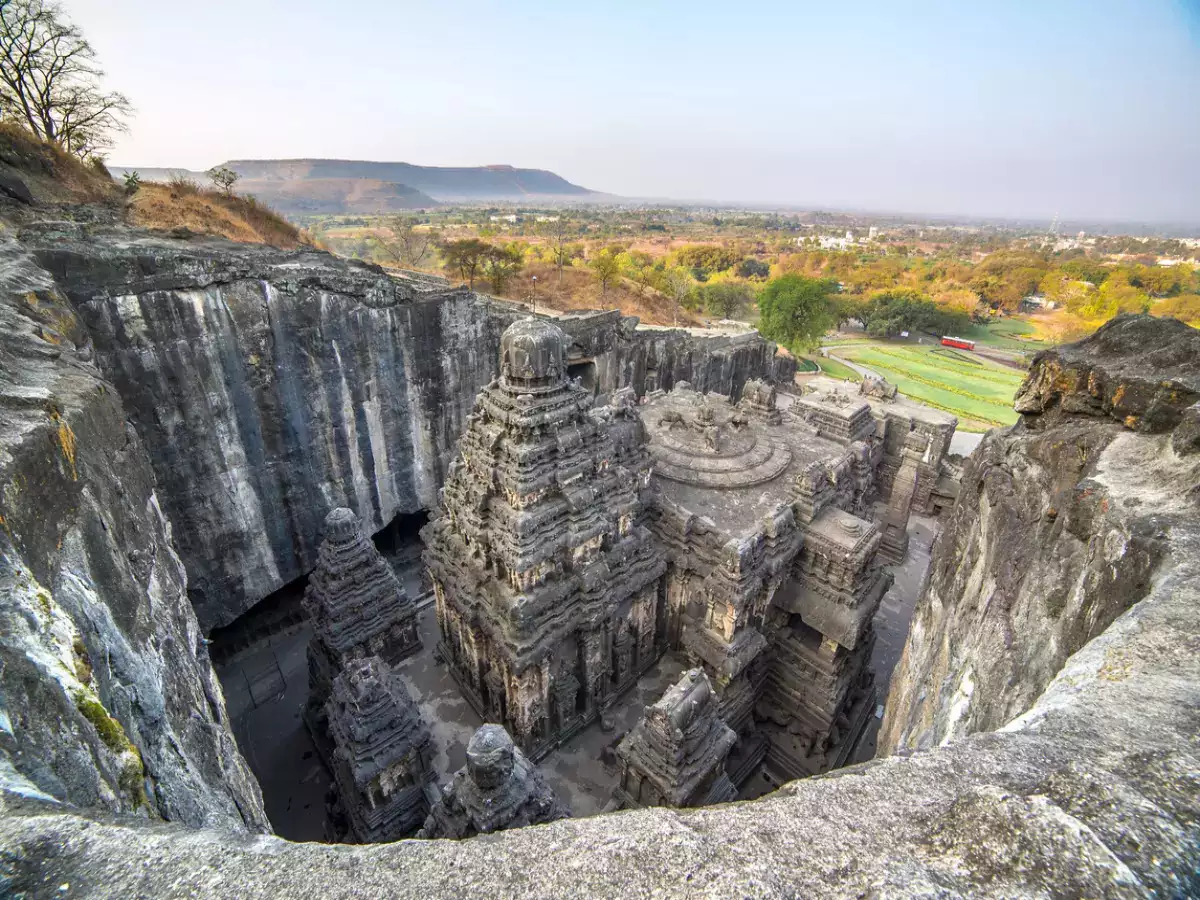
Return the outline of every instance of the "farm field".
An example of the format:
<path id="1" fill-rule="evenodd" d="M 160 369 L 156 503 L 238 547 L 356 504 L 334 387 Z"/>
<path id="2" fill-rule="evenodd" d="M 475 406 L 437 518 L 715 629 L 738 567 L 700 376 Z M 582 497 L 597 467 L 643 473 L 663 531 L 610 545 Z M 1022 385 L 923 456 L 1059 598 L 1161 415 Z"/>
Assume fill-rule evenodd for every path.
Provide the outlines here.
<path id="1" fill-rule="evenodd" d="M 897 386 L 902 393 L 914 399 L 958 416 L 961 430 L 982 431 L 991 427 L 1012 424 L 1018 417 L 1011 407 L 1014 393 L 1023 380 L 1024 373 L 983 359 L 973 354 L 934 346 L 918 346 L 880 342 L 872 343 L 855 342 L 829 351 L 844 359 L 869 368 Z"/>

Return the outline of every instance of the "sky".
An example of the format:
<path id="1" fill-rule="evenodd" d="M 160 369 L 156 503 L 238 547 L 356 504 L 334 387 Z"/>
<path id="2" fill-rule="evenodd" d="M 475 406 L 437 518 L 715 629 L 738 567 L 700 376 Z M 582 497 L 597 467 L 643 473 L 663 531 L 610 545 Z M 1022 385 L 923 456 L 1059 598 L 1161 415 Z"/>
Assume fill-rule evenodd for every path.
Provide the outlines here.
<path id="1" fill-rule="evenodd" d="M 649 0 L 522 2 L 367 0 L 207 0 L 62 0 L 62 6 L 95 46 L 111 87 L 129 95 L 137 114 L 108 157 L 116 165 L 205 169 L 228 159 L 326 157 L 455 166 L 503 163 L 551 170 L 580 185 L 617 195 L 883 212 L 1150 222 L 1200 223 L 1200 0 L 963 0 L 732 2 Z"/>

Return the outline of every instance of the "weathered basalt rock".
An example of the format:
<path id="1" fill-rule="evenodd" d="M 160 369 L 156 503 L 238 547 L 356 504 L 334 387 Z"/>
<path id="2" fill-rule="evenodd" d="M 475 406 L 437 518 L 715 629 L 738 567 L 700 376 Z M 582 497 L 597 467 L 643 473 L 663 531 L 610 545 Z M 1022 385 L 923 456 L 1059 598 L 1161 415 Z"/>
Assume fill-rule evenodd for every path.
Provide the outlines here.
<path id="1" fill-rule="evenodd" d="M 0 769 L 9 777 L 26 780 L 27 790 L 80 806 L 234 830 L 262 831 L 268 828 L 259 790 L 233 739 L 223 699 L 198 623 L 185 595 L 186 579 L 159 502 L 147 454 L 136 432 L 127 426 L 120 398 L 94 367 L 90 337 L 48 275 L 17 243 L 0 237 Z"/>
<path id="2" fill-rule="evenodd" d="M 434 804 L 418 837 L 425 838 L 462 838 L 562 819 L 568 815 L 533 764 L 515 745 L 505 729 L 498 725 L 483 725 L 468 742 L 466 766 L 456 774 L 440 800 Z"/>
<path id="3" fill-rule="evenodd" d="M 1174 565 L 1172 531 L 1196 513 L 1199 460 L 1174 448 L 1189 441 L 1191 408 L 1200 392 L 1200 333 L 1172 320 L 1122 316 L 1078 344 L 1040 353 L 1016 400 L 1023 419 L 1011 428 L 989 432 L 966 466 L 959 500 L 936 544 L 928 589 L 918 606 L 904 655 L 894 676 L 880 746 L 888 750 L 934 746 L 965 734 L 996 729 L 1028 709 L 1070 657 L 1150 592 L 1166 566 Z"/>
<path id="4" fill-rule="evenodd" d="M 1177 320 L 1125 315 L 1110 321 L 1093 335 L 1077 343 L 1039 353 L 1033 363 L 1030 376 L 1019 391 L 1014 405 L 1018 412 L 1037 417 L 1025 420 L 1039 428 L 1068 416 L 1088 416 L 1114 419 L 1140 433 L 1162 433 L 1174 430 L 1188 409 L 1200 399 L 1200 332 Z"/>

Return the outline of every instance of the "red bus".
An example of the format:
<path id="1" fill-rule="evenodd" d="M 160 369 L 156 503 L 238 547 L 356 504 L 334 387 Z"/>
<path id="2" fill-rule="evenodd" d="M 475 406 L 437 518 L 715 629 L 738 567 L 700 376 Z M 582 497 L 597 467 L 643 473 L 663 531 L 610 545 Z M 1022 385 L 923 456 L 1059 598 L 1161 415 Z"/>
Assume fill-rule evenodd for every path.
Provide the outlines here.
<path id="1" fill-rule="evenodd" d="M 975 341 L 964 339 L 952 336 L 944 336 L 941 340 L 941 344 L 945 346 L 974 351 L 975 347 Z"/>

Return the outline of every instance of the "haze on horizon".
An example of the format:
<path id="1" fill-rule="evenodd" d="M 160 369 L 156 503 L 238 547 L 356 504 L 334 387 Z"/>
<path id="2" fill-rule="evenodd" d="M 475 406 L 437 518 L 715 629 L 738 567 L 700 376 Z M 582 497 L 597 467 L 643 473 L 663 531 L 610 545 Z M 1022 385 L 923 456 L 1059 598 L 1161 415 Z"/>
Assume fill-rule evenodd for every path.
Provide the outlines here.
<path id="1" fill-rule="evenodd" d="M 215 0 L 202 6 L 134 0 L 64 0 L 63 6 L 94 44 L 108 73 L 107 85 L 129 95 L 137 114 L 109 156 L 114 164 L 204 169 L 228 159 L 320 157 L 398 161 L 441 166 L 496 164 L 547 169 L 591 189 L 624 196 L 933 214 L 1200 223 L 1200 0 L 1017 0 L 1007 3 L 922 2 L 917 4 L 798 2 L 614 2 L 599 8 L 534 0 L 497 4 L 473 0 L 437 4 L 352 0 L 335 5 L 304 0 Z"/>

